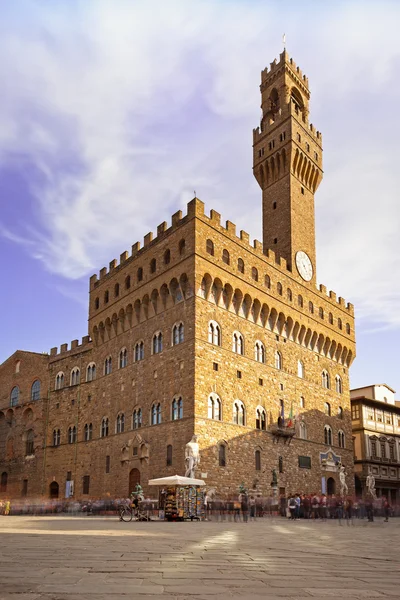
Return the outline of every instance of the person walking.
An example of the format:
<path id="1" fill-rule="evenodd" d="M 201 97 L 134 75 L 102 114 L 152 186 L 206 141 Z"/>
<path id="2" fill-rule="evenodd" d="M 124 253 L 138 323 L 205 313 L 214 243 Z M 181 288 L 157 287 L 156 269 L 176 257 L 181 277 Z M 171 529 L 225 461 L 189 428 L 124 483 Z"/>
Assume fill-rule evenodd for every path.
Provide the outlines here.
<path id="1" fill-rule="evenodd" d="M 256 501 L 254 497 L 255 496 L 250 496 L 249 504 L 250 508 L 250 519 L 254 521 L 255 521 L 256 517 Z"/>
<path id="2" fill-rule="evenodd" d="M 299 493 L 298 492 L 295 496 L 296 509 L 295 510 L 295 518 L 298 519 L 300 518 L 300 509 L 301 501 Z"/>
<path id="3" fill-rule="evenodd" d="M 322 494 L 320 504 L 320 511 L 321 517 L 323 521 L 326 521 L 327 517 L 327 498 L 325 494 Z"/>
<path id="4" fill-rule="evenodd" d="M 390 511 L 390 505 L 387 498 L 385 496 L 383 499 L 383 505 L 384 515 L 385 517 L 384 522 L 388 522 Z"/>
<path id="5" fill-rule="evenodd" d="M 248 522 L 248 497 L 246 493 L 243 493 L 241 499 L 241 509 L 243 518 L 243 522 Z"/>
<path id="6" fill-rule="evenodd" d="M 288 506 L 290 513 L 290 518 L 291 520 L 295 520 L 296 518 L 295 514 L 296 512 L 296 503 L 295 498 L 291 495 L 288 501 Z"/>

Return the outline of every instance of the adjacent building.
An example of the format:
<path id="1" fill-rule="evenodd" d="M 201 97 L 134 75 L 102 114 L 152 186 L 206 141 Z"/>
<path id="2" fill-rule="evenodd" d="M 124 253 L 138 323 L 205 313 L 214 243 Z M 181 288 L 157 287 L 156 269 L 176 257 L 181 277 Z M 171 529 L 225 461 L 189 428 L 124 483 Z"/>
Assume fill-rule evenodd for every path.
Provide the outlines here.
<path id="1" fill-rule="evenodd" d="M 265 496 L 271 493 L 272 471 L 276 472 L 280 492 L 335 492 L 338 484 L 337 463 L 345 464 L 350 491 L 353 485 L 352 426 L 350 411 L 349 369 L 355 356 L 354 306 L 317 283 L 316 269 L 314 195 L 322 179 L 322 136 L 309 121 L 309 81 L 285 51 L 261 75 L 262 122 L 253 132 L 253 171 L 262 193 L 263 242 L 251 242 L 246 231 L 237 232 L 233 222 L 221 223 L 221 217 L 214 209 L 206 215 L 203 203 L 196 197 L 188 205 L 186 214 L 175 212 L 169 225 L 165 222 L 130 249 L 90 278 L 89 336 L 52 349 L 49 356 L 38 355 L 34 375 L 26 353 L 17 353 L 0 366 L 1 473 L 5 483 L 0 494 L 86 497 L 106 495 L 125 496 L 139 480 L 146 490 L 147 479 L 184 472 L 184 448 L 194 433 L 199 437 L 201 460 L 199 475 L 222 496 L 237 494 L 239 483 Z M 34 377 L 41 381 L 40 398 L 29 394 Z M 11 438 L 18 439 L 12 458 L 5 450 Z M 16 386 L 21 391 L 16 401 Z"/>

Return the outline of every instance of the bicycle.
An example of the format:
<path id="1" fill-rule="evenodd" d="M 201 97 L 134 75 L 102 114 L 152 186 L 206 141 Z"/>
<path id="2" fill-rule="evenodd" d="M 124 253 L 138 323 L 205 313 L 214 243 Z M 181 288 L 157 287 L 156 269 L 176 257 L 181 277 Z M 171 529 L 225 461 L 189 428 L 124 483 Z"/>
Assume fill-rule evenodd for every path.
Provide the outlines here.
<path id="1" fill-rule="evenodd" d="M 133 515 L 133 511 L 132 507 L 125 505 L 122 504 L 118 506 L 118 512 L 121 520 L 125 522 L 129 522 L 132 521 Z"/>

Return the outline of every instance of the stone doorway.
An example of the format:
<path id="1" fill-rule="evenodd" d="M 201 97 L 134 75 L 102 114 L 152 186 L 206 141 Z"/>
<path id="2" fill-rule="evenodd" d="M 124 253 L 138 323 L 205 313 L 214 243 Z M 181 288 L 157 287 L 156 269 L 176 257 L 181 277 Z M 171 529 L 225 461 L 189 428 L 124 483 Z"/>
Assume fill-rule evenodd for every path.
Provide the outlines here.
<path id="1" fill-rule="evenodd" d="M 330 495 L 335 494 L 336 484 L 336 483 L 334 479 L 335 478 L 329 477 L 327 481 L 327 494 Z"/>
<path id="2" fill-rule="evenodd" d="M 128 495 L 130 495 L 135 489 L 137 484 L 140 484 L 140 472 L 137 468 L 133 468 L 130 472 L 129 477 L 129 486 Z"/>
<path id="3" fill-rule="evenodd" d="M 59 495 L 59 484 L 57 483 L 58 482 L 52 481 L 49 487 L 49 495 L 51 499 L 58 499 Z"/>

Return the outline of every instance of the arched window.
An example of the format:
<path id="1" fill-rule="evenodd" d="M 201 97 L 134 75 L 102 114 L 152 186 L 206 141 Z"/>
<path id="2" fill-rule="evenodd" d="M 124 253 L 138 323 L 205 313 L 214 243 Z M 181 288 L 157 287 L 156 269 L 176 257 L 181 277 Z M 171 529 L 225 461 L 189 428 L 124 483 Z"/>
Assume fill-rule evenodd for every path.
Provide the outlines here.
<path id="1" fill-rule="evenodd" d="M 17 405 L 19 400 L 19 388 L 18 386 L 14 386 L 11 391 L 10 398 L 10 406 L 13 407 Z"/>
<path id="2" fill-rule="evenodd" d="M 300 422 L 299 427 L 299 435 L 300 439 L 307 440 L 307 432 L 306 425 L 304 422 Z"/>
<path id="3" fill-rule="evenodd" d="M 336 391 L 338 394 L 342 394 L 343 390 L 342 380 L 340 376 L 338 374 L 335 378 L 335 383 Z"/>
<path id="4" fill-rule="evenodd" d="M 347 322 L 346 325 L 346 332 L 349 336 L 351 332 L 351 330 L 350 326 Z"/>
<path id="5" fill-rule="evenodd" d="M 76 441 L 76 428 L 74 425 L 73 427 L 69 427 L 68 432 L 68 443 L 70 444 L 74 444 Z"/>
<path id="6" fill-rule="evenodd" d="M 290 288 L 288 288 L 287 291 L 287 300 L 290 302 L 292 302 L 293 296 L 292 292 Z"/>
<path id="7" fill-rule="evenodd" d="M 91 362 L 87 367 L 86 377 L 86 381 L 89 382 L 94 380 L 96 376 L 96 367 L 95 363 Z"/>
<path id="8" fill-rule="evenodd" d="M 324 431 L 324 443 L 329 446 L 332 445 L 332 430 L 330 426 L 326 425 L 325 424 Z"/>
<path id="9" fill-rule="evenodd" d="M 246 425 L 245 420 L 246 422 L 245 415 L 245 409 L 244 404 L 240 400 L 236 400 L 234 403 L 233 408 L 233 421 L 235 424 L 242 425 Z"/>
<path id="10" fill-rule="evenodd" d="M 266 430 L 266 413 L 265 409 L 261 407 L 257 407 L 256 412 L 256 428 L 262 430 Z"/>
<path id="11" fill-rule="evenodd" d="M 253 267 L 252 268 L 252 278 L 254 281 L 258 281 L 258 272 L 257 268 Z"/>
<path id="12" fill-rule="evenodd" d="M 271 281 L 270 276 L 266 274 L 264 280 L 264 284 L 267 289 L 270 289 L 271 287 Z"/>
<path id="13" fill-rule="evenodd" d="M 167 445 L 167 451 L 166 466 L 172 466 L 172 463 L 173 449 L 172 445 Z"/>
<path id="14" fill-rule="evenodd" d="M 329 403 L 327 402 L 325 402 L 324 405 L 324 411 L 325 415 L 330 416 L 331 416 L 331 407 Z"/>
<path id="15" fill-rule="evenodd" d="M 329 324 L 333 324 L 334 320 L 333 318 L 333 314 L 330 312 L 328 316 L 328 318 Z"/>
<path id="16" fill-rule="evenodd" d="M 1 493 L 5 493 L 7 490 L 8 476 L 7 472 L 3 472 L 1 475 L 0 486 L 0 491 Z"/>
<path id="17" fill-rule="evenodd" d="M 117 297 L 119 296 L 120 291 L 120 287 L 119 283 L 116 283 L 114 287 L 114 296 Z"/>
<path id="18" fill-rule="evenodd" d="M 208 401 L 208 418 L 216 420 L 221 420 L 221 402 L 219 397 L 214 393 L 213 393 L 209 396 Z"/>
<path id="19" fill-rule="evenodd" d="M 53 446 L 55 447 L 59 446 L 61 442 L 61 438 L 60 429 L 57 429 L 53 430 Z"/>
<path id="20" fill-rule="evenodd" d="M 330 376 L 329 374 L 325 369 L 322 373 L 322 386 L 327 389 L 330 389 Z"/>
<path id="21" fill-rule="evenodd" d="M 276 350 L 275 355 L 275 368 L 281 370 L 282 368 L 282 356 L 280 352 Z"/>
<path id="22" fill-rule="evenodd" d="M 206 242 L 206 252 L 211 255 L 214 256 L 214 244 L 212 240 L 210 239 L 209 238 Z"/>
<path id="23" fill-rule="evenodd" d="M 177 345 L 183 342 L 184 340 L 184 325 L 181 321 L 181 323 L 178 323 L 173 326 L 172 335 L 172 343 L 173 345 Z"/>
<path id="24" fill-rule="evenodd" d="M 340 405 L 338 408 L 338 412 L 337 415 L 339 419 L 343 419 L 344 416 L 343 409 Z"/>
<path id="25" fill-rule="evenodd" d="M 300 295 L 298 295 L 298 306 L 301 308 L 303 308 L 303 297 Z"/>
<path id="26" fill-rule="evenodd" d="M 142 410 L 140 407 L 139 409 L 135 409 L 133 412 L 133 429 L 136 429 L 141 428 L 142 424 Z"/>
<path id="27" fill-rule="evenodd" d="M 228 250 L 224 249 L 222 255 L 222 259 L 225 264 L 229 265 L 230 263 L 230 256 Z"/>
<path id="28" fill-rule="evenodd" d="M 184 239 L 181 239 L 178 246 L 180 256 L 181 254 L 182 256 L 185 252 L 186 247 L 186 243 Z"/>
<path id="29" fill-rule="evenodd" d="M 63 388 L 64 386 L 64 373 L 60 372 L 59 372 L 56 377 L 55 384 L 55 390 L 59 390 Z"/>
<path id="30" fill-rule="evenodd" d="M 128 353 L 126 348 L 124 348 L 120 351 L 119 358 L 119 368 L 121 369 L 126 367 L 128 363 Z"/>
<path id="31" fill-rule="evenodd" d="M 221 330 L 219 324 L 214 321 L 210 321 L 208 327 L 208 342 L 215 345 L 221 346 Z"/>
<path id="32" fill-rule="evenodd" d="M 156 271 L 156 260 L 154 257 L 150 262 L 150 273 L 155 273 Z"/>
<path id="33" fill-rule="evenodd" d="M 71 386 L 78 385 L 80 382 L 80 371 L 78 367 L 74 367 L 71 372 L 70 380 L 70 384 Z"/>
<path id="34" fill-rule="evenodd" d="M 319 310 L 319 317 L 322 319 L 324 319 L 324 311 L 322 307 L 320 307 Z"/>
<path id="35" fill-rule="evenodd" d="M 297 371 L 298 377 L 303 378 L 304 378 L 304 363 L 300 360 L 298 360 L 298 366 Z"/>
<path id="36" fill-rule="evenodd" d="M 345 435 L 343 431 L 341 430 L 339 430 L 338 435 L 338 446 L 341 448 L 345 448 Z"/>
<path id="37" fill-rule="evenodd" d="M 84 429 L 84 441 L 90 441 L 92 438 L 93 428 L 92 423 L 88 423 L 90 424 L 85 424 Z"/>
<path id="38" fill-rule="evenodd" d="M 39 380 L 35 380 L 32 385 L 31 390 L 31 399 L 32 401 L 36 401 L 40 399 L 41 389 L 41 384 Z"/>
<path id="39" fill-rule="evenodd" d="M 312 302 L 310 300 L 309 303 L 309 312 L 312 314 L 314 314 L 314 306 Z"/>
<path id="40" fill-rule="evenodd" d="M 265 363 L 265 348 L 264 344 L 260 341 L 258 339 L 255 343 L 255 360 L 261 363 Z"/>
<path id="41" fill-rule="evenodd" d="M 106 305 L 109 301 L 109 292 L 107 289 L 104 293 L 104 302 Z"/>
<path id="42" fill-rule="evenodd" d="M 223 444 L 219 444 L 218 450 L 219 466 L 221 467 L 225 467 L 226 465 L 226 446 Z"/>
<path id="43" fill-rule="evenodd" d="M 281 456 L 279 456 L 278 463 L 278 469 L 279 473 L 283 473 L 283 457 Z"/>
<path id="44" fill-rule="evenodd" d="M 100 305 L 100 302 L 99 297 L 96 297 L 94 305 L 95 305 L 95 309 L 98 310 Z"/>
<path id="45" fill-rule="evenodd" d="M 183 418 L 183 401 L 181 397 L 177 398 L 174 398 L 173 402 L 172 403 L 172 412 L 171 417 L 172 415 L 172 420 L 178 420 L 182 418 Z"/>
<path id="46" fill-rule="evenodd" d="M 34 455 L 35 452 L 34 447 L 34 433 L 32 429 L 30 429 L 26 432 L 25 443 L 25 452 L 26 456 L 30 456 Z"/>
<path id="47" fill-rule="evenodd" d="M 125 279 L 125 289 L 130 289 L 131 285 L 131 278 L 129 274 Z"/>
<path id="48" fill-rule="evenodd" d="M 160 424 L 161 422 L 161 407 L 160 403 L 156 404 L 153 404 L 151 411 L 151 424 L 153 425 Z"/>
<path id="49" fill-rule="evenodd" d="M 141 267 L 139 267 L 137 271 L 137 281 L 140 282 L 143 280 L 143 268 Z"/>
<path id="50" fill-rule="evenodd" d="M 342 329 L 342 321 L 339 317 L 338 319 L 338 326 L 341 331 Z"/>
<path id="51" fill-rule="evenodd" d="M 169 249 L 167 249 L 164 253 L 164 264 L 167 265 L 170 263 L 171 259 L 171 253 Z"/>
<path id="52" fill-rule="evenodd" d="M 239 258 L 237 264 L 238 271 L 243 274 L 245 270 L 244 263 L 243 259 Z"/>
<path id="53" fill-rule="evenodd" d="M 243 336 L 238 332 L 234 332 L 233 334 L 233 338 L 232 349 L 235 353 L 243 355 L 244 353 L 244 343 Z"/>
<path id="54" fill-rule="evenodd" d="M 163 337 L 161 332 L 156 332 L 153 336 L 153 342 L 152 344 L 153 354 L 157 354 L 162 352 L 163 348 Z"/>
<path id="55" fill-rule="evenodd" d="M 112 360 L 111 356 L 110 356 L 105 359 L 104 368 L 104 374 L 106 375 L 111 374 L 112 370 Z"/>
<path id="56" fill-rule="evenodd" d="M 107 437 L 109 433 L 109 422 L 108 418 L 104 417 L 102 420 L 101 427 L 101 437 Z"/>
<path id="57" fill-rule="evenodd" d="M 282 296 L 283 292 L 283 288 L 281 283 L 279 281 L 277 284 L 277 290 L 278 294 Z"/>
<path id="58" fill-rule="evenodd" d="M 305 399 L 302 395 L 300 398 L 299 405 L 300 403 L 300 408 L 303 408 L 304 410 L 305 406 Z"/>
<path id="59" fill-rule="evenodd" d="M 125 417 L 123 413 L 122 413 L 118 415 L 117 414 L 116 427 L 116 433 L 122 433 L 124 432 L 125 424 Z"/>
<path id="60" fill-rule="evenodd" d="M 138 342 L 137 342 L 135 346 L 135 362 L 137 362 L 144 359 L 144 342 L 142 341 Z"/>
<path id="61" fill-rule="evenodd" d="M 261 469 L 261 454 L 260 450 L 256 450 L 255 453 L 255 469 L 256 471 L 260 471 Z"/>

